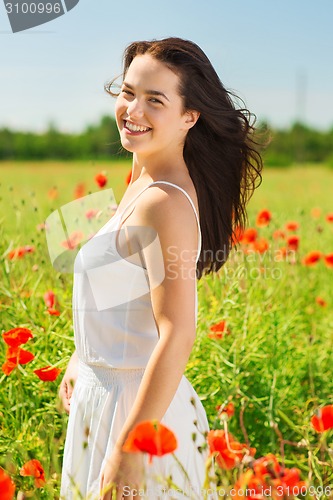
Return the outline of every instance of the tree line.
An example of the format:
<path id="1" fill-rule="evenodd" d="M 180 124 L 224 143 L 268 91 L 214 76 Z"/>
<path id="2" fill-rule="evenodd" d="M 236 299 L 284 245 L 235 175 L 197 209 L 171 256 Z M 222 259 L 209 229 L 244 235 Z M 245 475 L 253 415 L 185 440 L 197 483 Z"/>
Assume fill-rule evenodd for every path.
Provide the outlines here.
<path id="1" fill-rule="evenodd" d="M 57 159 L 66 160 L 83 159 L 96 160 L 125 157 L 129 155 L 121 146 L 115 119 L 109 116 L 103 116 L 97 125 L 89 125 L 82 133 L 65 133 L 58 130 L 52 123 L 44 133 L 40 133 L 24 131 L 13 131 L 7 128 L 0 129 L 0 160 L 36 160 Z M 278 129 L 271 127 L 267 122 L 258 124 L 258 141 L 266 144 L 263 153 L 265 164 L 269 166 L 276 166 L 280 167 L 287 166 L 297 163 L 326 163 L 333 167 L 333 127 L 327 131 L 320 131 L 298 122 L 294 123 L 287 129 Z"/>
<path id="2" fill-rule="evenodd" d="M 317 130 L 299 122 L 296 122 L 287 129 L 275 129 L 271 127 L 266 123 L 261 123 L 260 128 L 262 133 L 262 137 L 269 138 L 269 141 L 264 150 L 264 155 L 265 165 L 281 167 L 301 163 L 325 163 L 333 168 L 333 126 L 327 131 L 323 131 Z"/>

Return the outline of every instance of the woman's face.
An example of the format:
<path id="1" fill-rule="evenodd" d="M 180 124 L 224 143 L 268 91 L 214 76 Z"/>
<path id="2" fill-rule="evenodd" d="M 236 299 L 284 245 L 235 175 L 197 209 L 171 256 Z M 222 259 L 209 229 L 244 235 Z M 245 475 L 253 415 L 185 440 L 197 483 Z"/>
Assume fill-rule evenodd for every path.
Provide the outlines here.
<path id="1" fill-rule="evenodd" d="M 175 147 L 182 150 L 186 134 L 191 125 L 189 126 L 190 114 L 183 112 L 183 104 L 182 99 L 178 93 L 179 77 L 164 64 L 158 61 L 149 55 L 141 55 L 135 57 L 129 67 L 122 85 L 120 94 L 117 99 L 115 110 L 117 124 L 120 134 L 121 142 L 124 148 L 131 152 L 147 156 L 160 152 L 167 153 L 173 151 Z"/>

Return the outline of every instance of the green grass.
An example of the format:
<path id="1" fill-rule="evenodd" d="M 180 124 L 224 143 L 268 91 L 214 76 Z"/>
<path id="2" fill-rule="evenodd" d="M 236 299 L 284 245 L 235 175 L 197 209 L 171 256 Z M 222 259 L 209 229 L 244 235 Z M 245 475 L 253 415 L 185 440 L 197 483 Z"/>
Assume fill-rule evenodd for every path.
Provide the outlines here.
<path id="1" fill-rule="evenodd" d="M 256 191 L 248 206 L 250 226 L 254 226 L 257 212 L 265 207 L 273 213 L 270 226 L 258 228 L 259 235 L 270 241 L 270 251 L 246 257 L 241 248 L 233 251 L 227 263 L 216 275 L 202 278 L 198 284 L 199 308 L 197 339 L 185 373 L 202 399 L 212 428 L 222 427 L 215 408 L 231 397 L 235 405 L 235 414 L 228 423 L 230 431 L 241 442 L 248 440 L 257 450 L 256 457 L 272 452 L 283 458 L 288 467 L 296 466 L 301 469 L 303 479 L 311 479 L 310 484 L 325 486 L 333 483 L 332 461 L 326 447 L 333 447 L 332 433 L 328 432 L 326 446 L 309 424 L 311 416 L 318 406 L 333 404 L 332 352 L 333 348 L 333 269 L 326 267 L 323 261 L 310 268 L 301 263 L 302 257 L 311 250 L 318 250 L 326 254 L 333 252 L 333 224 L 325 221 L 325 214 L 333 211 L 332 201 L 333 171 L 322 166 L 307 166 L 288 169 L 269 169 L 263 173 L 263 183 Z M 30 328 L 35 336 L 25 347 L 36 355 L 32 362 L 15 370 L 7 377 L 0 372 L 1 389 L 0 398 L 0 463 L 14 479 L 19 491 L 31 492 L 32 498 L 58 498 L 62 455 L 67 417 L 60 409 L 57 398 L 58 381 L 49 383 L 41 382 L 33 373 L 34 368 L 54 364 L 64 371 L 73 348 L 73 333 L 71 309 L 72 275 L 55 271 L 49 260 L 44 232 L 35 229 L 53 210 L 73 200 L 74 187 L 81 181 L 86 184 L 86 193 L 99 191 L 93 180 L 95 174 L 102 170 L 108 171 L 108 188 L 112 187 L 118 203 L 125 189 L 125 179 L 131 164 L 125 161 L 113 163 L 4 163 L 0 165 L 1 187 L 1 292 L 0 303 L 2 332 L 21 325 Z M 272 239 L 273 230 L 280 229 L 291 219 L 299 222 L 300 245 L 295 262 L 276 260 L 275 250 L 284 244 Z M 45 468 L 47 483 L 46 488 L 35 491 L 32 479 L 19 476 L 19 468 L 30 458 L 38 458 Z M 54 290 L 59 301 L 60 317 L 50 316 L 45 311 L 43 295 L 49 289 Z M 230 333 L 219 340 L 208 339 L 209 326 L 226 319 Z M 36 250 L 20 259 L 11 261 L 6 257 L 10 250 L 21 245 L 34 245 Z M 310 215 L 315 206 L 323 211 L 317 220 Z M 56 185 L 58 193 L 57 199 L 49 199 L 48 193 Z M 327 301 L 327 307 L 320 307 L 315 300 L 318 295 Z M 0 356 L 4 360 L 6 347 L 1 339 Z"/>

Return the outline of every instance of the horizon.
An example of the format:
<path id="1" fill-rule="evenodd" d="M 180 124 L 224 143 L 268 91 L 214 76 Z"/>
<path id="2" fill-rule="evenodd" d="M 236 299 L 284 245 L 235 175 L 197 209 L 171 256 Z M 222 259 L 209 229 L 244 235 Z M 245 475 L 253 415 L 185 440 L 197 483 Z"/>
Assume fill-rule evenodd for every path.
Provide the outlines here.
<path id="1" fill-rule="evenodd" d="M 41 135 L 45 134 L 52 129 L 60 133 L 71 135 L 79 135 L 85 132 L 90 127 L 98 127 L 100 124 L 103 118 L 108 117 L 115 119 L 114 115 L 101 115 L 95 122 L 91 122 L 84 124 L 81 130 L 62 130 L 59 126 L 59 129 L 56 125 L 52 120 L 42 128 L 39 130 L 8 128 L 10 127 L 0 125 L 0 131 L 7 128 L 10 132 L 17 133 L 32 133 L 37 135 Z M 290 131 L 294 126 L 298 124 L 308 129 L 317 132 L 324 133 L 331 133 L 333 130 L 333 124 L 325 128 L 316 127 L 306 123 L 295 120 L 295 121 L 280 127 L 274 126 L 270 123 L 266 121 L 257 119 L 255 127 L 258 128 L 263 124 L 266 123 L 271 130 L 278 131 Z"/>

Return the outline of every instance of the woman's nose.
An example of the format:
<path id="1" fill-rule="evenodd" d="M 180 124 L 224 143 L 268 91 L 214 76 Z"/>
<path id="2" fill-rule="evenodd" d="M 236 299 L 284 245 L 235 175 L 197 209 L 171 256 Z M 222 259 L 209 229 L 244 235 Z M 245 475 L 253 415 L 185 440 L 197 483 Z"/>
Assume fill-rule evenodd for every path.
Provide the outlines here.
<path id="1" fill-rule="evenodd" d="M 137 98 L 132 100 L 128 105 L 127 110 L 127 114 L 130 115 L 128 116 L 133 118 L 138 117 L 142 117 L 143 115 L 143 110 L 141 105 Z"/>

